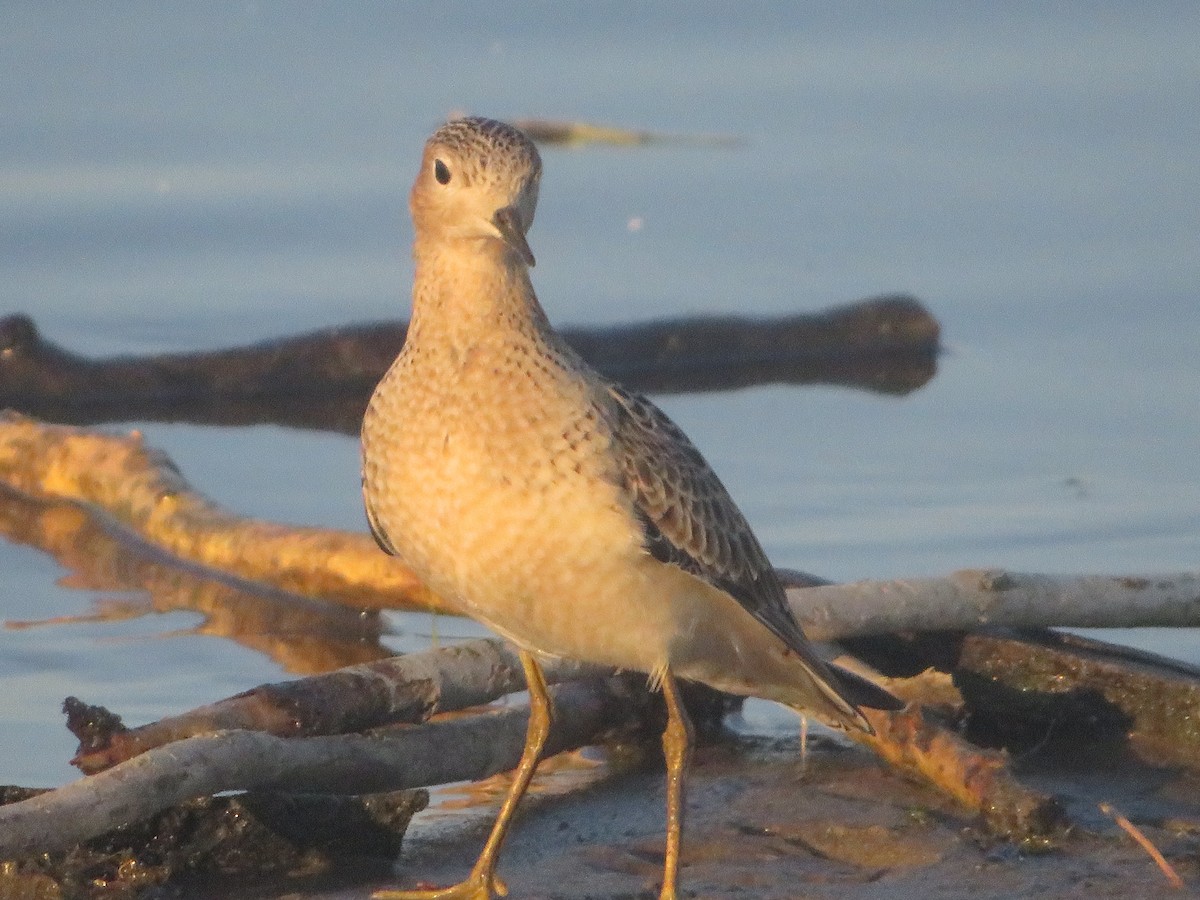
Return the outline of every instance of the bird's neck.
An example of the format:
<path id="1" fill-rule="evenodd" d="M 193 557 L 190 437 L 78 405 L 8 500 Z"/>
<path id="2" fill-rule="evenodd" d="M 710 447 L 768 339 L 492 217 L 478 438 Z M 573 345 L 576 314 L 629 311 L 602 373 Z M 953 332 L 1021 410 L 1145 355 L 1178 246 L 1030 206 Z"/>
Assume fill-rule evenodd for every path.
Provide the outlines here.
<path id="1" fill-rule="evenodd" d="M 410 340 L 433 341 L 465 347 L 514 336 L 529 339 L 555 341 L 554 335 L 532 287 L 527 268 L 517 255 L 499 241 L 455 241 L 424 245 L 419 240 L 414 247 L 413 313 L 409 329 Z"/>

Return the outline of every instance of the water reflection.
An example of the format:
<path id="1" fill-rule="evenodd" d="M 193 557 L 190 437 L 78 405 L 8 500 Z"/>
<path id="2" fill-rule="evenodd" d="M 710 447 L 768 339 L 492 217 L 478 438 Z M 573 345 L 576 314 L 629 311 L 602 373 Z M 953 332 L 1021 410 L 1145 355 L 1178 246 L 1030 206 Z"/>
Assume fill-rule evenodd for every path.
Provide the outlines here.
<path id="1" fill-rule="evenodd" d="M 194 632 L 226 638 L 274 660 L 283 670 L 297 674 L 312 674 L 393 655 L 380 641 L 386 629 L 378 613 L 349 609 L 253 585 L 184 564 L 108 525 L 84 508 L 71 502 L 37 500 L 0 485 L 0 537 L 49 553 L 70 571 L 61 584 L 75 589 L 104 592 L 109 595 L 95 602 L 88 613 L 33 621 L 7 621 L 9 630 L 93 621 L 111 622 L 176 611 L 198 612 L 205 618 Z"/>

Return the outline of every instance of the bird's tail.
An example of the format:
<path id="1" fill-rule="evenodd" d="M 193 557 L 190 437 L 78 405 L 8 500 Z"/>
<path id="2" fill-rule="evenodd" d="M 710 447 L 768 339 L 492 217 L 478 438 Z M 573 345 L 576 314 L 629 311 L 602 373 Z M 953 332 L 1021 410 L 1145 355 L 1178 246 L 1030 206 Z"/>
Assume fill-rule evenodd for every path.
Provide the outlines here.
<path id="1" fill-rule="evenodd" d="M 806 696 L 804 702 L 794 705 L 801 714 L 814 712 L 828 724 L 848 729 L 854 728 L 873 735 L 874 730 L 860 711 L 861 707 L 890 711 L 902 709 L 906 704 L 883 688 L 866 678 L 835 664 L 826 662 L 822 666 L 818 676 L 812 680 L 827 702 L 816 709 L 811 702 L 811 695 Z"/>
<path id="2" fill-rule="evenodd" d="M 828 667 L 837 680 L 843 697 L 855 706 L 890 711 L 895 711 L 904 707 L 905 703 L 886 690 L 870 680 L 842 667 L 829 663 Z"/>

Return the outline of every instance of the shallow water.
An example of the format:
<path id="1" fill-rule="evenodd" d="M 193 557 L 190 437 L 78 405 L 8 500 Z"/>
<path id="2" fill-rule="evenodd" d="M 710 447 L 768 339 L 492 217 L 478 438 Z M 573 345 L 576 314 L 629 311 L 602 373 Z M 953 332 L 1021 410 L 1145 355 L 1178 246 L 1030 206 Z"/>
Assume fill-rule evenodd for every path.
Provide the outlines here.
<path id="1" fill-rule="evenodd" d="M 48 338 L 79 352 L 98 355 L 221 347 L 335 324 L 407 315 L 407 190 L 424 136 L 452 110 L 595 121 L 668 132 L 737 135 L 737 146 L 546 149 L 542 201 L 530 240 L 539 260 L 533 279 L 554 321 L 612 323 L 692 313 L 782 314 L 900 290 L 919 296 L 942 322 L 947 350 L 930 385 L 902 399 L 845 390 L 764 387 L 732 393 L 661 399 L 727 481 L 776 563 L 840 579 L 928 574 L 981 565 L 1051 572 L 1170 572 L 1196 568 L 1200 547 L 1200 373 L 1194 344 L 1200 329 L 1200 123 L 1200 14 L 1192 4 L 1091 8 L 1087 15 L 1029 5 L 906 14 L 809 10 L 787 3 L 649 8 L 616 16 L 604 8 L 396 4 L 365 9 L 257 3 L 178 8 L 148 4 L 7 6 L 0 10 L 0 53 L 13 77 L 0 95 L 0 313 L 28 311 Z M 284 675 L 285 664 L 207 628 L 205 614 L 122 596 L 146 615 L 0 631 L 0 782 L 53 785 L 73 776 L 57 704 L 71 692 L 141 723 Z M 279 428 L 224 429 L 145 423 L 147 442 L 167 450 L 199 489 L 239 512 L 287 521 L 363 529 L 354 440 Z M 30 547 L 0 542 L 0 616 L 11 621 L 87 615 L 113 591 L 72 585 L 56 562 Z M 1195 633 L 1125 635 L 1182 658 L 1200 661 Z M 396 648 L 427 645 L 428 617 L 397 617 Z M 438 633 L 477 633 L 473 625 L 441 622 Z"/>

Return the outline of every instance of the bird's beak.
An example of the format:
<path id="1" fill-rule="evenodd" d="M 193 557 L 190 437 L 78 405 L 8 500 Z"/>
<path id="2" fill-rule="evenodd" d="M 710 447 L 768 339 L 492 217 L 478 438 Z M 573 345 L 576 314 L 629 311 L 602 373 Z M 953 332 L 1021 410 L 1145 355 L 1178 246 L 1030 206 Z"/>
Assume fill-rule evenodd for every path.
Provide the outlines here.
<path id="1" fill-rule="evenodd" d="M 520 214 L 516 207 L 510 206 L 497 210 L 492 220 L 504 241 L 522 257 L 528 266 L 535 267 L 535 259 L 525 237 Z"/>

